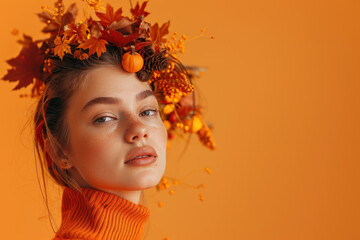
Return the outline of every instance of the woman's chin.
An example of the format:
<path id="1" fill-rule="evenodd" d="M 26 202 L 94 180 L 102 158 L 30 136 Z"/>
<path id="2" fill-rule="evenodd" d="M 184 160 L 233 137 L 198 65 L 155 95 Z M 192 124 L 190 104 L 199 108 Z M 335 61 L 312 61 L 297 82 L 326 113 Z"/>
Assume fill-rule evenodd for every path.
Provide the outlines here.
<path id="1" fill-rule="evenodd" d="M 133 185 L 133 190 L 144 190 L 149 189 L 154 187 L 160 182 L 161 178 L 162 177 L 151 176 L 150 177 L 139 179 L 138 180 L 134 186 Z"/>

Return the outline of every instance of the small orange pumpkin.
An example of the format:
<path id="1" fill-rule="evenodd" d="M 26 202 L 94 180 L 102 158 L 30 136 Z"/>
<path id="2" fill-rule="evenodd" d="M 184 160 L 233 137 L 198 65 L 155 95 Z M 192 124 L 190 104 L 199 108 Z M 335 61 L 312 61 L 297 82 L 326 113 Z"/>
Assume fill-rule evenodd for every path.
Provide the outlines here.
<path id="1" fill-rule="evenodd" d="M 144 61 L 142 57 L 139 53 L 135 52 L 135 46 L 132 45 L 131 47 L 131 51 L 124 54 L 122 58 L 122 63 L 123 69 L 129 72 L 134 73 L 132 72 L 137 72 L 142 69 L 143 65 L 144 65 Z"/>

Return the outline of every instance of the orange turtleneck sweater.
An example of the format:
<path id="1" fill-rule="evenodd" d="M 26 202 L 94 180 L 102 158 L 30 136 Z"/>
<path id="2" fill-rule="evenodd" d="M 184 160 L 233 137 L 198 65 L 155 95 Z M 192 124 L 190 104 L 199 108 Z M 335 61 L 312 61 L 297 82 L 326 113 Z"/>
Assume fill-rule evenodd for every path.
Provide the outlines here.
<path id="1" fill-rule="evenodd" d="M 141 204 L 137 204 L 110 193 L 88 188 L 82 188 L 85 196 L 85 198 L 73 189 L 67 187 L 64 189 L 62 203 L 62 220 L 61 225 L 53 240 L 136 240 L 140 240 L 142 236 L 145 223 L 149 217 L 150 213 L 149 209 Z"/>

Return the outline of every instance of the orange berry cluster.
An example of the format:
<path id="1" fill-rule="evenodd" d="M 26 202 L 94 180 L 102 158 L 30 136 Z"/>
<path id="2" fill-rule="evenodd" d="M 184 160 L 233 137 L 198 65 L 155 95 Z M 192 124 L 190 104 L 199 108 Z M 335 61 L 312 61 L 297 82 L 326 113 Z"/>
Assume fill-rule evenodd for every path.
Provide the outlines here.
<path id="1" fill-rule="evenodd" d="M 171 38 L 166 39 L 166 44 L 165 42 L 164 46 L 169 53 L 174 53 L 178 52 L 183 53 L 185 52 L 185 47 L 184 40 L 186 40 L 188 39 L 186 35 L 182 35 L 179 40 L 178 38 L 177 40 L 177 32 L 174 32 Z"/>
<path id="2" fill-rule="evenodd" d="M 162 178 L 158 185 L 156 186 L 157 190 L 162 190 L 169 189 L 171 184 L 172 185 L 176 186 L 178 185 L 178 181 L 176 180 L 171 181 L 167 178 L 166 177 L 162 177 Z M 172 190 L 171 194 L 169 191 L 170 195 L 172 195 L 174 194 L 174 192 L 172 189 L 171 192 Z"/>
<path id="3" fill-rule="evenodd" d="M 175 70 L 175 65 L 172 61 L 166 70 L 162 71 L 155 71 L 151 80 L 150 81 L 154 82 L 155 91 L 161 91 L 164 95 L 164 100 L 168 102 L 178 102 L 182 96 L 192 93 L 194 91 L 194 87 L 188 80 L 187 76 L 183 73 L 179 72 Z"/>
<path id="4" fill-rule="evenodd" d="M 198 135 L 200 140 L 204 145 L 213 150 L 216 148 L 214 140 L 212 136 L 211 130 L 205 125 L 203 125 L 201 129 L 197 132 L 197 136 Z"/>

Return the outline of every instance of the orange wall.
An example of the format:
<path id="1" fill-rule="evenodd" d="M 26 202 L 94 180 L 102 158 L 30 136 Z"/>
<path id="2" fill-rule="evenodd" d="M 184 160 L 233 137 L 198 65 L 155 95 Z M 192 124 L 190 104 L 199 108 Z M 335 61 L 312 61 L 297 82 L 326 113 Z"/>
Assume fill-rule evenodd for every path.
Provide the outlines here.
<path id="1" fill-rule="evenodd" d="M 145 239 L 162 239 L 166 237 L 172 240 L 195 239 L 244 239 L 249 240 L 328 239 L 360 239 L 360 171 L 360 97 L 360 63 L 360 2 L 348 0 L 340 1 L 261 1 L 257 0 L 237 1 L 151 0 L 149 4 L 149 22 L 171 20 L 171 30 L 194 37 L 204 28 L 209 35 L 215 35 L 215 40 L 200 39 L 187 42 L 187 52 L 182 58 L 184 62 L 207 67 L 207 71 L 197 84 L 201 89 L 202 101 L 206 107 L 205 118 L 214 124 L 214 135 L 219 149 L 213 152 L 202 147 L 195 137 L 181 161 L 176 165 L 180 150 L 170 150 L 168 174 L 182 178 L 189 170 L 209 167 L 214 170 L 212 175 L 201 172 L 195 173 L 185 181 L 191 184 L 205 183 L 205 187 L 201 192 L 205 198 L 204 203 L 198 200 L 198 191 L 187 187 L 177 188 L 172 196 L 165 192 L 146 191 L 146 200 L 152 214 Z M 33 109 L 31 100 L 17 97 L 21 92 L 10 92 L 15 85 L 1 81 L 0 156 L 2 162 L 0 185 L 3 192 L 0 202 L 0 231 L 3 239 L 50 239 L 53 235 L 38 188 L 31 140 L 28 129 L 22 130 Z M 14 28 L 38 38 L 44 37 L 39 33 L 42 26 L 35 15 L 42 4 L 51 5 L 51 0 L 12 0 L 2 1 L 0 11 L 1 41 L 0 74 L 4 75 L 8 67 L 4 61 L 18 54 L 20 47 L 10 33 Z M 51 204 L 58 225 L 59 191 L 51 189 Z M 128 15 L 129 3 L 125 1 L 110 1 L 115 7 L 122 3 Z M 184 146 L 180 140 L 172 144 L 180 148 Z M 162 208 L 156 207 L 159 200 L 165 204 Z"/>

